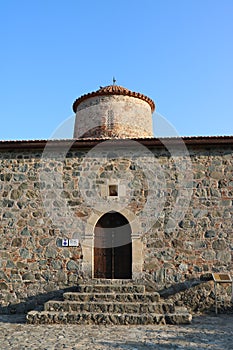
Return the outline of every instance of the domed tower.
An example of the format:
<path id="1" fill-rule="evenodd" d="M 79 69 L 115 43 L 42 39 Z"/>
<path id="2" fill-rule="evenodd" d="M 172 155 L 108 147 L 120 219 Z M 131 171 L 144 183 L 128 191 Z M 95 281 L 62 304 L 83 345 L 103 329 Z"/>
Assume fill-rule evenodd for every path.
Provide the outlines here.
<path id="1" fill-rule="evenodd" d="M 109 85 L 111 86 L 102 87 L 98 90 L 84 95 L 75 100 L 73 105 L 73 109 L 76 114 L 74 133 L 74 138 L 140 138 L 153 137 L 152 113 L 155 109 L 155 104 L 150 98 L 140 93 L 134 92 L 120 86 L 114 85 Z"/>

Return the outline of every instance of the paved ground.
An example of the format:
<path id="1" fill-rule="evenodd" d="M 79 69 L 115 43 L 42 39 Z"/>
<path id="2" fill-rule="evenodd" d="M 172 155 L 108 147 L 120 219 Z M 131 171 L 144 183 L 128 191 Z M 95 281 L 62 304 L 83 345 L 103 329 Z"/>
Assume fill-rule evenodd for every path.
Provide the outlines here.
<path id="1" fill-rule="evenodd" d="M 102 350 L 113 349 L 127 350 L 182 349 L 190 350 L 211 349 L 217 350 L 221 349 L 228 350 L 233 350 L 233 315 L 203 316 L 195 317 L 191 325 L 181 326 L 94 326 L 64 325 L 28 325 L 24 323 L 24 317 L 17 315 L 8 316 L 4 315 L 0 315 L 0 350 L 22 350 L 26 349 L 37 350 L 82 349 Z"/>

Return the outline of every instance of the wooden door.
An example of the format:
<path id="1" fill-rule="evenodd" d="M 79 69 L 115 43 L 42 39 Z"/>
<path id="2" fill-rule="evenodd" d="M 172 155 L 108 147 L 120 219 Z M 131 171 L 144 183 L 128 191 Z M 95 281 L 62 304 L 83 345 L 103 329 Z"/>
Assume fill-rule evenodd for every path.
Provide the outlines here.
<path id="1" fill-rule="evenodd" d="M 106 241 L 106 231 L 99 224 L 95 229 L 94 251 L 94 277 L 97 278 L 112 278 L 112 247 L 109 247 L 109 246 Z"/>
<path id="2" fill-rule="evenodd" d="M 132 253 L 131 230 L 130 226 L 126 218 L 121 214 L 114 212 L 109 212 L 102 216 L 98 222 L 95 229 L 94 250 L 94 278 L 119 279 L 132 279 Z"/>
<path id="3" fill-rule="evenodd" d="M 132 277 L 132 243 L 129 243 L 129 244 L 119 247 L 114 248 L 114 278 L 117 279 L 131 279 Z"/>

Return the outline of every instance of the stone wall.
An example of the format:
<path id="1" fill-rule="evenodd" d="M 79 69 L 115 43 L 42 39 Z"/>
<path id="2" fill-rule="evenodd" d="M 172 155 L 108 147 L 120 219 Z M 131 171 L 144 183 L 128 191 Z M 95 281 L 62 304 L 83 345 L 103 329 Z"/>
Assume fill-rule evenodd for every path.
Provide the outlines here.
<path id="1" fill-rule="evenodd" d="M 153 288 L 162 293 L 168 289 L 200 278 L 213 272 L 226 271 L 233 273 L 233 237 L 232 233 L 233 193 L 233 149 L 229 146 L 202 146 L 189 148 L 189 157 L 191 161 L 193 178 L 184 180 L 186 173 L 181 171 L 187 157 L 177 151 L 172 155 L 163 147 L 152 148 L 148 154 L 145 149 L 124 148 L 108 147 L 95 151 L 72 149 L 65 155 L 61 152 L 51 152 L 45 156 L 42 150 L 29 149 L 0 152 L 0 284 L 1 312 L 20 310 L 16 305 L 25 305 L 20 309 L 28 309 L 27 304 L 35 306 L 40 296 L 75 286 L 80 279 L 87 277 L 83 272 L 83 242 L 88 234 L 94 234 L 85 229 L 93 212 L 97 218 L 110 210 L 122 211 L 126 209 L 137 222 L 138 237 L 142 243 L 143 255 L 141 270 L 141 277 L 153 283 Z M 61 247 L 61 238 L 79 238 L 81 245 L 77 247 Z M 107 195 L 108 184 L 113 182 L 119 184 L 119 196 L 111 198 Z M 136 223 L 130 222 L 132 226 Z"/>
<path id="2" fill-rule="evenodd" d="M 169 197 L 165 207 L 165 219 L 159 219 L 147 235 L 145 244 L 147 244 L 145 263 L 144 267 L 146 272 L 153 275 L 153 278 L 159 288 L 173 284 L 182 282 L 186 279 L 195 278 L 202 274 L 206 274 L 210 272 L 229 271 L 232 273 L 233 249 L 233 237 L 232 233 L 233 223 L 232 219 L 233 211 L 233 183 L 232 178 L 233 164 L 232 149 L 213 149 L 189 150 L 193 169 L 193 173 L 192 196 L 184 218 L 180 221 L 176 227 L 170 230 L 165 228 L 166 216 L 173 201 L 172 195 Z M 168 173 L 167 183 L 171 182 L 167 191 L 174 192 L 176 187 L 174 178 L 172 173 Z"/>
<path id="3" fill-rule="evenodd" d="M 34 303 L 37 303 L 37 295 L 44 293 L 49 293 L 75 284 L 80 276 L 81 270 L 80 260 L 82 252 L 80 247 L 63 249 L 61 246 L 62 230 L 57 228 L 48 214 L 45 209 L 40 192 L 44 185 L 39 179 L 38 174 L 41 164 L 41 158 L 42 152 L 26 151 L 4 152 L 0 154 L 1 159 L 0 190 L 1 215 L 0 228 L 1 241 L 0 246 L 0 290 L 1 308 L 2 312 L 14 309 L 14 304 L 22 303 L 21 308 L 15 308 L 19 311 L 24 310 L 26 305 L 30 298 L 35 297 Z M 69 195 L 70 200 L 76 200 L 75 193 L 70 188 Z M 47 164 L 52 167 L 52 162 Z"/>
<path id="4" fill-rule="evenodd" d="M 185 304 L 189 309 L 195 312 L 209 310 L 214 310 L 215 296 L 211 272 L 229 272 L 233 277 L 233 166 L 233 153 L 231 148 L 211 148 L 207 147 L 199 149 L 189 149 L 193 172 L 192 196 L 184 218 L 179 221 L 175 228 L 169 229 L 166 225 L 166 215 L 170 213 L 170 208 L 174 205 L 172 195 L 176 189 L 174 174 L 168 173 L 167 179 L 168 189 L 171 194 L 166 203 L 164 210 L 164 217 L 159 219 L 148 233 L 145 242 L 146 249 L 144 270 L 148 279 L 152 284 L 154 289 L 159 291 L 162 296 L 170 298 L 179 305 Z M 220 284 L 217 289 L 222 301 L 218 306 L 223 309 L 231 306 L 231 284 Z"/>

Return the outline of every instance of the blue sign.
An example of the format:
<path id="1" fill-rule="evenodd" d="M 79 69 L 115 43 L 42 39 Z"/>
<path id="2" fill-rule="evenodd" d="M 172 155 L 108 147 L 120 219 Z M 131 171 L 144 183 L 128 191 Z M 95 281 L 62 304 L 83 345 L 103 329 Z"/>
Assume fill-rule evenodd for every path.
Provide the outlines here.
<path id="1" fill-rule="evenodd" d="M 68 239 L 62 239 L 62 246 L 63 246 L 66 247 L 64 246 L 69 246 L 69 242 Z"/>

